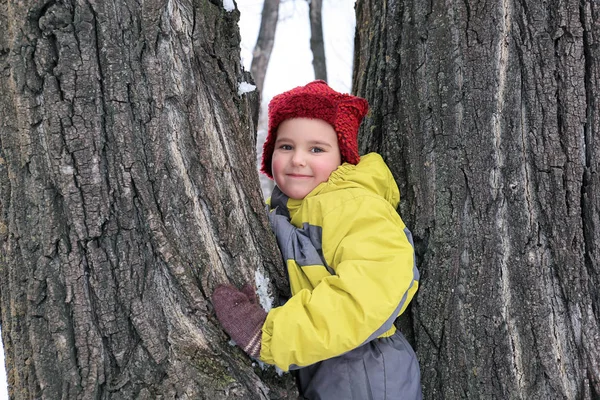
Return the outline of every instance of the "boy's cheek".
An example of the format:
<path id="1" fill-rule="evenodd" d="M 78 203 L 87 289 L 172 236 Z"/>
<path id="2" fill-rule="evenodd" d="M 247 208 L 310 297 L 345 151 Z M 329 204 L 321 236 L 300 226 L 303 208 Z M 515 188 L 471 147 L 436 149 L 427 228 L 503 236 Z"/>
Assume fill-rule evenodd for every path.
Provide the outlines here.
<path id="1" fill-rule="evenodd" d="M 272 159 L 271 167 L 273 174 L 275 174 L 279 172 L 283 166 L 283 161 L 282 163 L 281 157 L 278 157 L 274 152 Z"/>
<path id="2" fill-rule="evenodd" d="M 277 184 L 278 176 L 279 175 L 281 171 L 282 165 L 281 161 L 277 159 L 274 154 L 271 165 L 271 169 L 272 173 L 275 183 Z"/>

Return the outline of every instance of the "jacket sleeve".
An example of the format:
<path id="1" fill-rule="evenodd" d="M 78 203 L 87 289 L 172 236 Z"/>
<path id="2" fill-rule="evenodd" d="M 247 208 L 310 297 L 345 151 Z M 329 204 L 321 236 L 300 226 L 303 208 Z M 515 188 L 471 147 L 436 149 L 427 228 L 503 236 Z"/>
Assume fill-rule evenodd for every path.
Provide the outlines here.
<path id="1" fill-rule="evenodd" d="M 282 306 L 271 310 L 262 329 L 261 359 L 284 370 L 306 366 L 347 352 L 391 329 L 394 320 L 407 306 L 418 287 L 418 272 L 415 265 L 412 238 L 396 211 L 384 199 L 373 196 L 361 196 L 345 202 L 323 218 L 323 247 L 325 257 L 335 271 L 335 275 L 325 276 L 312 291 L 304 289 L 297 293 Z"/>

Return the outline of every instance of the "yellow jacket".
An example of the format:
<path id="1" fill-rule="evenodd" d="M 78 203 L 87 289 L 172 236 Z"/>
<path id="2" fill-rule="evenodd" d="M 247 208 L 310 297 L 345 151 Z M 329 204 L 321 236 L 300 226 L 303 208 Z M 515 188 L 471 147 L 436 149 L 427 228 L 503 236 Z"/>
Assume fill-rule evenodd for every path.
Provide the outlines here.
<path id="1" fill-rule="evenodd" d="M 417 290 L 419 276 L 415 261 L 411 235 L 396 211 L 399 200 L 399 190 L 387 166 L 378 154 L 372 153 L 362 157 L 358 165 L 345 163 L 332 173 L 328 181 L 319 185 L 302 200 L 289 199 L 276 188 L 270 202 L 270 220 L 288 271 L 292 296 L 285 304 L 270 311 L 262 329 L 261 360 L 285 370 L 302 367 L 343 354 L 378 337 L 388 337 L 395 332 L 394 321 L 406 308 Z"/>

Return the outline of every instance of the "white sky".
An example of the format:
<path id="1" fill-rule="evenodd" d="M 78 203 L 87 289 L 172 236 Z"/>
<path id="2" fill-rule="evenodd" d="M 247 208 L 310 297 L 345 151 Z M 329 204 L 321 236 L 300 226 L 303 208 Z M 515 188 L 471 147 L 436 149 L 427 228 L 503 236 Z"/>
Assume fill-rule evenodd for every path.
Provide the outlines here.
<path id="1" fill-rule="evenodd" d="M 304 0 L 281 0 L 279 12 L 279 21 L 276 32 L 276 37 L 265 81 L 262 105 L 263 109 L 274 95 L 297 86 L 304 85 L 314 79 L 310 46 L 310 27 L 308 19 L 308 2 Z M 353 50 L 355 22 L 354 5 L 355 0 L 323 0 L 323 8 L 322 12 L 326 59 L 327 63 L 328 82 L 331 87 L 341 92 L 351 92 Z M 249 70 L 252 56 L 252 51 L 259 31 L 263 0 L 237 0 L 237 6 L 241 14 L 239 25 L 242 39 L 241 54 L 245 69 Z M 6 377 L 4 366 L 4 355 L 0 340 L 0 400 L 8 400 Z M 259 128 L 259 139 L 264 140 L 264 133 Z M 258 147 L 263 146 L 259 142 Z"/>
<path id="2" fill-rule="evenodd" d="M 312 66 L 312 55 L 310 51 L 310 26 L 308 20 L 308 3 L 304 0 L 282 0 L 280 4 L 279 19 L 274 46 L 266 76 L 263 97 L 265 102 L 278 93 L 309 82 L 315 78 Z M 322 13 L 329 85 L 339 91 L 350 92 L 355 22 L 354 11 L 354 0 L 324 0 Z M 246 69 L 250 69 L 253 48 L 258 34 L 263 0 L 238 0 L 237 4 L 241 14 L 239 25 L 242 37 L 241 50 L 242 61 Z"/>

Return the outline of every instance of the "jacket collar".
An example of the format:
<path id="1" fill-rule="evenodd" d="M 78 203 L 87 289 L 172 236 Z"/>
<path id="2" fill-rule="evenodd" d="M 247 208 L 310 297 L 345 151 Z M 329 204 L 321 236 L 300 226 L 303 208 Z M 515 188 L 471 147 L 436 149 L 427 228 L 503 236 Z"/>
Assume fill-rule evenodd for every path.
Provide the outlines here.
<path id="1" fill-rule="evenodd" d="M 314 189 L 303 199 L 291 199 L 287 196 L 276 186 L 272 192 L 270 201 L 271 209 L 276 209 L 278 214 L 293 217 L 300 207 L 305 199 L 321 194 L 323 194 L 343 189 L 360 187 L 383 197 L 395 208 L 399 205 L 399 191 L 394 179 L 389 169 L 379 154 L 375 153 L 371 153 L 362 157 L 360 162 L 356 165 L 345 163 L 339 166 L 336 170 L 332 172 L 327 182 L 321 183 Z"/>

